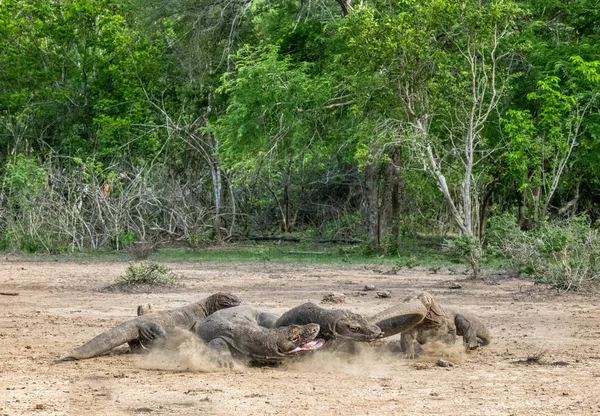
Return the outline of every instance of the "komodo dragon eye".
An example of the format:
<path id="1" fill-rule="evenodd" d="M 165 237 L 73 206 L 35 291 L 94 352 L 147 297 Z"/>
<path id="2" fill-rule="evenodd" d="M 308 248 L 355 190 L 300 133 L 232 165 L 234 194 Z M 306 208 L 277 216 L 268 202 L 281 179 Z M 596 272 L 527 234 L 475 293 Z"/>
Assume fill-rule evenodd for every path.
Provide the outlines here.
<path id="1" fill-rule="evenodd" d="M 358 332 L 360 330 L 360 326 L 356 325 L 349 325 L 349 330 L 352 332 Z"/>

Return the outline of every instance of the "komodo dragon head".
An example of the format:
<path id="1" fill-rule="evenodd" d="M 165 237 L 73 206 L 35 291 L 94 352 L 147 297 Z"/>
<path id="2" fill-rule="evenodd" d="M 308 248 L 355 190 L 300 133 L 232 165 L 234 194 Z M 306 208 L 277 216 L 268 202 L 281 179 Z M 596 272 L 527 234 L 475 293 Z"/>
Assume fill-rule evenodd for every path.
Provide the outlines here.
<path id="1" fill-rule="evenodd" d="M 207 313 L 211 314 L 221 309 L 230 308 L 230 307 L 239 306 L 241 302 L 240 298 L 232 294 L 224 292 L 219 292 L 210 296 L 206 299 Z"/>
<path id="2" fill-rule="evenodd" d="M 275 345 L 273 348 L 275 353 L 280 356 L 287 356 L 300 351 L 314 350 L 320 348 L 326 342 L 321 338 L 316 338 L 320 330 L 320 325 L 313 323 L 305 325 L 294 325 L 286 326 L 274 329 L 275 333 L 274 337 Z"/>
<path id="3" fill-rule="evenodd" d="M 343 338 L 357 341 L 366 342 L 374 341 L 376 339 L 381 335 L 381 330 L 377 325 L 370 323 L 360 315 L 349 311 L 344 311 L 345 313 L 336 321 L 333 329 L 335 338 Z"/>

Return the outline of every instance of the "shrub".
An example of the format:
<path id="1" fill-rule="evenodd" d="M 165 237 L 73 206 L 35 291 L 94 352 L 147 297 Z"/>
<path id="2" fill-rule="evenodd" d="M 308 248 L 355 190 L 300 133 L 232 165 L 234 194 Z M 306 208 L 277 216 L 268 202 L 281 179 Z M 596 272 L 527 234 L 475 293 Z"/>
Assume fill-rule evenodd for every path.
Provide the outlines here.
<path id="1" fill-rule="evenodd" d="M 464 234 L 451 239 L 445 240 L 443 247 L 444 250 L 467 261 L 472 271 L 473 277 L 476 278 L 479 276 L 479 263 L 482 256 L 482 249 L 481 244 L 477 238 L 471 235 Z"/>
<path id="2" fill-rule="evenodd" d="M 145 284 L 150 285 L 166 285 L 175 283 L 176 279 L 175 275 L 167 266 L 151 261 L 144 261 L 137 264 L 131 264 L 127 269 L 124 275 L 120 276 L 117 282 L 120 286 Z"/>
<path id="3" fill-rule="evenodd" d="M 558 289 L 580 289 L 593 283 L 597 283 L 600 277 L 600 265 L 596 260 L 600 255 L 600 241 L 597 230 L 591 227 L 588 219 L 584 217 L 577 217 L 567 220 L 540 223 L 536 229 L 528 232 L 522 231 L 518 226 L 514 218 L 508 214 L 490 219 L 487 239 L 490 249 L 506 257 L 512 266 L 519 272 L 531 275 L 536 283 L 542 283 L 549 284 Z"/>

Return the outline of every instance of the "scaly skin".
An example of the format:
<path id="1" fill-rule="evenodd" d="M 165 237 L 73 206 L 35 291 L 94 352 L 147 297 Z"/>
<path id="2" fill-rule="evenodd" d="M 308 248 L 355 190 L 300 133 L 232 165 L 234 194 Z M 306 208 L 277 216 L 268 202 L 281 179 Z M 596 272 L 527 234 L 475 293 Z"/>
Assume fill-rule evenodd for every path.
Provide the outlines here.
<path id="1" fill-rule="evenodd" d="M 305 325 L 311 323 L 315 323 L 320 325 L 320 332 L 319 337 L 328 341 L 336 339 L 343 339 L 364 342 L 371 342 L 378 338 L 381 334 L 381 329 L 376 325 L 369 322 L 360 315 L 346 310 L 328 309 L 323 308 L 316 304 L 312 303 L 305 303 L 290 310 L 283 314 L 275 323 L 275 327 L 291 325 Z"/>
<path id="2" fill-rule="evenodd" d="M 456 328 L 456 334 L 463 337 L 463 343 L 467 349 L 472 350 L 490 344 L 492 337 L 487 328 L 479 318 L 470 313 L 459 311 L 449 310 L 448 312 L 450 316 L 454 321 Z"/>
<path id="3" fill-rule="evenodd" d="M 84 359 L 99 356 L 124 343 L 140 340 L 141 343 L 151 342 L 165 336 L 165 329 L 176 327 L 191 330 L 198 321 L 221 309 L 236 306 L 241 302 L 237 296 L 226 293 L 217 293 L 198 302 L 171 310 L 149 313 L 124 322 L 109 330 L 97 336 L 83 345 L 61 356 L 58 361 Z"/>
<path id="4" fill-rule="evenodd" d="M 457 335 L 462 336 L 465 347 L 470 350 L 478 348 L 481 345 L 487 345 L 492 340 L 488 330 L 480 320 L 472 314 L 450 310 L 444 310 L 429 293 L 425 292 L 408 299 L 419 299 L 428 311 L 422 322 L 411 328 L 402 332 L 401 339 L 401 350 L 410 358 L 415 357 L 415 341 L 421 345 L 435 341 L 439 341 L 449 344 L 454 344 Z"/>
<path id="5" fill-rule="evenodd" d="M 419 324 L 424 320 L 430 309 L 418 299 L 410 299 L 402 303 L 393 306 L 369 318 L 368 321 L 378 326 L 382 331 L 382 337 L 389 337 L 399 333 L 407 331 Z"/>
<path id="6" fill-rule="evenodd" d="M 429 310 L 418 298 L 398 304 L 384 310 L 373 316 L 367 318 L 367 321 L 379 327 L 382 331 L 379 338 L 389 337 L 409 330 L 423 321 Z M 340 341 L 329 341 L 327 347 L 330 349 L 339 352 L 345 352 L 353 354 L 359 352 L 361 348 L 359 343 L 352 341 L 342 340 Z"/>
<path id="7" fill-rule="evenodd" d="M 249 306 L 237 306 L 237 307 L 221 310 L 207 317 L 194 331 L 199 337 L 206 342 L 210 351 L 214 353 L 219 364 L 233 359 L 247 363 L 275 363 L 280 362 L 303 350 L 317 349 L 323 344 L 323 340 L 316 340 L 320 329 L 318 324 L 312 323 L 305 325 L 293 325 L 274 328 L 268 328 L 260 324 L 265 318 L 264 314 L 271 315 Z"/>

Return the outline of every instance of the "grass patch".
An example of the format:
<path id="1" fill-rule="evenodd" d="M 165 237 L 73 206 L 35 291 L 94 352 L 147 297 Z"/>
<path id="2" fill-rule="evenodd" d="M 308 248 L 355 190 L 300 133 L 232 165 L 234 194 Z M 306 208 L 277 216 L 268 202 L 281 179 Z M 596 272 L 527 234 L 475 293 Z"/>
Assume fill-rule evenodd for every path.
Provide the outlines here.
<path id="1" fill-rule="evenodd" d="M 242 262 L 306 263 L 311 264 L 360 264 L 381 265 L 382 270 L 394 268 L 398 271 L 411 269 L 417 267 L 434 268 L 440 272 L 455 263 L 463 262 L 442 250 L 443 238 L 431 236 L 419 237 L 403 238 L 400 242 L 398 249 L 395 253 L 375 254 L 366 254 L 361 245 L 303 242 L 238 242 L 199 248 L 162 248 L 151 254 L 150 259 L 160 263 Z M 40 254 L 18 254 L 19 259 L 32 262 L 41 261 L 76 262 L 83 263 L 99 261 L 114 262 L 131 262 L 132 255 L 129 251 L 95 250 L 87 250 L 79 252 L 58 255 Z M 485 269 L 499 269 L 502 264 L 496 258 L 492 259 L 484 256 L 481 263 Z"/>
<path id="2" fill-rule="evenodd" d="M 333 264 L 385 264 L 399 267 L 410 268 L 419 266 L 437 264 L 441 265 L 449 263 L 448 255 L 442 253 L 439 247 L 431 246 L 429 242 L 422 245 L 411 242 L 401 246 L 397 253 L 377 255 L 364 253 L 361 245 L 289 243 L 236 243 L 206 248 L 190 249 L 172 248 L 164 248 L 155 253 L 151 258 L 164 262 L 201 262 L 206 261 L 229 262 L 263 262 Z"/>

